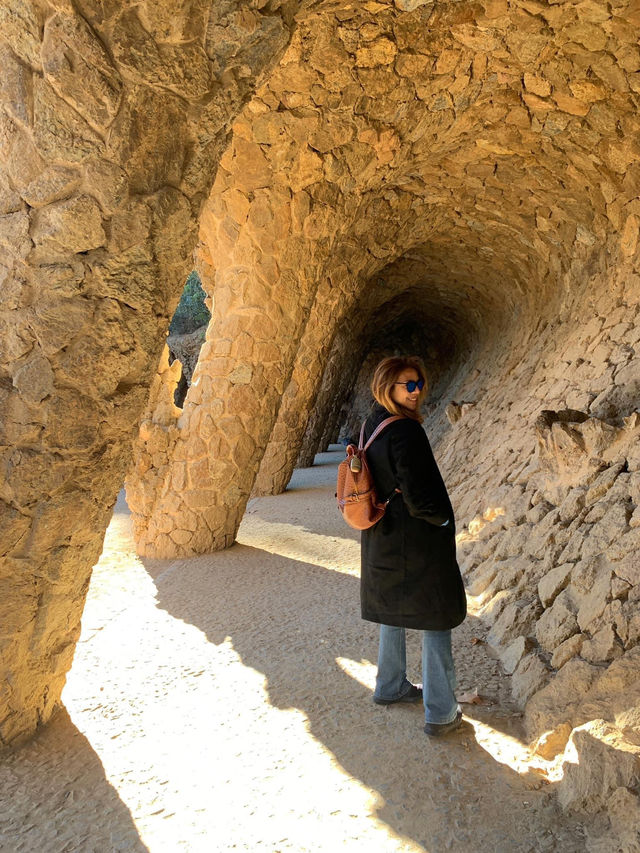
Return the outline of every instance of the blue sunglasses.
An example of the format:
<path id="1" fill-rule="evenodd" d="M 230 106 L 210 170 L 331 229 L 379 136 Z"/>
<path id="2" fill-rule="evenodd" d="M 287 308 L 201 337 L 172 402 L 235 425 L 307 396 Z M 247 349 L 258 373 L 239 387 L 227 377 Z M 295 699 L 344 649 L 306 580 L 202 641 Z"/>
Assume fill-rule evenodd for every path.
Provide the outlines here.
<path id="1" fill-rule="evenodd" d="M 406 382 L 396 382 L 395 384 L 403 385 L 406 386 L 407 392 L 412 393 L 416 390 L 416 387 L 420 392 L 423 388 L 425 383 L 423 379 L 419 379 L 418 381 L 411 380 Z"/>

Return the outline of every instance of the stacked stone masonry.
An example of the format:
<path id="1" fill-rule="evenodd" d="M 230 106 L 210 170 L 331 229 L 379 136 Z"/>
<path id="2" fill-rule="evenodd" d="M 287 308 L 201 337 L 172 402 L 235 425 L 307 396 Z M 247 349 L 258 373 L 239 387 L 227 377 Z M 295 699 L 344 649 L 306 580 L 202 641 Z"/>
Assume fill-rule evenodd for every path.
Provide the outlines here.
<path id="1" fill-rule="evenodd" d="M 201 206 L 208 194 L 234 118 L 289 42 L 295 8 L 256 9 L 252 4 L 190 2 L 186 3 L 5 0 L 0 4 L 0 325 L 0 652 L 0 745 L 32 733 L 55 710 L 72 658 L 91 570 L 98 557 L 113 504 L 130 462 L 132 442 L 156 371 L 168 324 L 193 261 Z"/>
<path id="2" fill-rule="evenodd" d="M 0 9 L 4 47 L 0 237 L 11 259 L 2 296 L 3 380 L 3 580 L 12 601 L 5 643 L 11 692 L 0 712 L 0 733 L 6 742 L 32 730 L 54 708 L 73 649 L 88 578 L 129 453 L 132 432 L 146 404 L 127 487 L 140 553 L 153 556 L 185 556 L 231 545 L 250 494 L 282 492 L 294 467 L 339 435 L 351 438 L 367 405 L 366 378 L 379 355 L 413 348 L 425 358 L 432 385 L 427 425 L 458 511 L 462 564 L 525 713 L 529 734 L 547 756 L 576 754 L 576 769 L 624 753 L 623 771 L 565 788 L 564 805 L 595 810 L 608 804 L 612 822 L 638 790 L 638 471 L 640 236 L 640 10 L 633 0 L 506 0 L 287 4 L 176 4 L 37 3 L 15 0 Z M 168 321 L 189 268 L 199 227 L 198 267 L 213 315 L 183 409 L 172 404 L 180 369 L 164 359 L 147 397 Z"/>

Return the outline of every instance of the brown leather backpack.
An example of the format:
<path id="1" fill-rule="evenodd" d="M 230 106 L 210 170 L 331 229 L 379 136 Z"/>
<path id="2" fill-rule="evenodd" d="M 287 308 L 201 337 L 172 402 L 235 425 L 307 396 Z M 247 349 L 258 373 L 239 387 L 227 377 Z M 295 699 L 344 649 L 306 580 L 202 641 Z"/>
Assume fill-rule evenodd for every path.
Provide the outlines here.
<path id="1" fill-rule="evenodd" d="M 350 443 L 346 449 L 346 459 L 338 465 L 338 473 L 336 499 L 345 521 L 351 527 L 358 530 L 369 529 L 381 519 L 391 498 L 401 490 L 395 489 L 391 496 L 383 501 L 379 500 L 375 490 L 373 479 L 367 464 L 366 451 L 377 436 L 392 422 L 402 419 L 402 416 L 396 415 L 383 420 L 363 447 L 364 433 L 366 421 L 362 424 L 358 447 Z"/>

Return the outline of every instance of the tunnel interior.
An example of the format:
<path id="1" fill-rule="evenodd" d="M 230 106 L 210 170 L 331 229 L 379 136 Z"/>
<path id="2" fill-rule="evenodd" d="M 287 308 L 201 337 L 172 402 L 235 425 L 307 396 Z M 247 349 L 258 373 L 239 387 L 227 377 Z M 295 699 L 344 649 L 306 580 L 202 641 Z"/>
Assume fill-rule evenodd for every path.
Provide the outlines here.
<path id="1" fill-rule="evenodd" d="M 572 732 L 596 715 L 637 738 L 637 657 L 640 640 L 638 552 L 640 361 L 640 58 L 637 4 L 490 0 L 475 3 L 398 1 L 301 5 L 264 4 L 224 24 L 184 22 L 184 54 L 161 33 L 159 50 L 135 13 L 84 3 L 97 37 L 72 10 L 41 12 L 11 56 L 0 129 L 2 224 L 16 274 L 6 296 L 14 315 L 1 323 L 11 356 L 3 361 L 0 399 L 8 412 L 2 434 L 3 504 L 9 508 L 6 584 L 17 685 L 0 716 L 0 735 L 7 742 L 33 730 L 52 713 L 73 654 L 87 583 L 139 421 L 127 490 L 140 555 L 181 558 L 232 546 L 250 495 L 283 492 L 295 465 L 311 465 L 318 450 L 354 431 L 366 411 L 370 373 L 380 355 L 411 349 L 428 363 L 431 391 L 425 424 L 456 508 L 461 562 L 470 591 L 491 627 L 491 642 L 512 668 L 514 689 L 532 740 L 563 722 Z M 165 356 L 151 379 L 178 286 L 192 267 L 191 249 L 197 240 L 197 267 L 213 313 L 182 409 L 173 404 L 178 371 Z M 86 84 L 59 51 L 88 44 L 104 73 Z M 452 401 L 461 405 L 456 420 L 445 416 Z M 62 536 L 55 520 L 65 514 L 69 522 Z M 149 3 L 140 14 L 153 31 Z"/>
<path id="2" fill-rule="evenodd" d="M 466 4 L 427 4 L 412 15 L 349 6 L 336 14 L 322 7 L 301 19 L 285 55 L 238 118 L 200 221 L 199 268 L 215 312 L 181 422 L 185 435 L 192 416 L 198 432 L 205 409 L 221 427 L 214 444 L 229 478 L 240 464 L 249 482 L 257 469 L 257 494 L 284 489 L 294 460 L 311 463 L 314 453 L 339 433 L 338 412 L 348 399 L 363 401 L 373 351 L 405 349 L 403 335 L 427 358 L 433 371 L 429 415 L 437 434 L 447 429 L 442 414 L 449 399 L 492 406 L 491 423 L 519 407 L 531 417 L 544 406 L 544 353 L 562 323 L 569 338 L 609 300 L 623 301 L 627 262 L 635 250 L 638 160 L 636 76 L 640 61 L 623 18 L 572 5 L 511 8 L 500 0 L 473 12 Z M 586 410 L 600 394 L 567 381 L 546 403 L 566 407 L 572 394 Z M 267 414 L 264 431 L 250 427 L 242 411 L 259 397 Z M 629 414 L 632 398 L 607 408 L 610 419 Z M 243 452 L 233 459 L 233 436 L 242 436 Z M 593 377 L 582 367 L 583 385 Z M 266 305 L 266 318 L 253 317 Z M 251 374 L 252 392 L 243 384 Z"/>

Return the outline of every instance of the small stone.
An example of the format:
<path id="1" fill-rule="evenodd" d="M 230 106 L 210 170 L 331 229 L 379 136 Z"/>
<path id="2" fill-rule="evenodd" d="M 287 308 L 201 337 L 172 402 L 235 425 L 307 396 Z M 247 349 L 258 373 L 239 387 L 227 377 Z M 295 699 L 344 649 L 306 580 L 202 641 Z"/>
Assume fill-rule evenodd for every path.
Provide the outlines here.
<path id="1" fill-rule="evenodd" d="M 397 53 L 397 47 L 395 43 L 388 38 L 382 37 L 371 43 L 368 47 L 358 49 L 356 53 L 356 65 L 360 67 L 369 68 L 381 65 L 389 65 L 395 60 Z"/>
<path id="2" fill-rule="evenodd" d="M 580 116 L 585 116 L 589 111 L 589 105 L 573 97 L 559 93 L 555 93 L 553 97 L 557 105 L 560 110 L 571 115 Z"/>
<path id="3" fill-rule="evenodd" d="M 540 581 L 538 585 L 538 594 L 544 607 L 548 607 L 559 593 L 566 587 L 574 565 L 573 563 L 565 563 L 556 567 L 546 574 Z"/>
<path id="4" fill-rule="evenodd" d="M 585 487 L 572 488 L 560 505 L 559 510 L 559 514 L 562 521 L 567 522 L 574 519 L 585 505 L 586 491 Z"/>
<path id="5" fill-rule="evenodd" d="M 528 72 L 526 72 L 523 79 L 525 88 L 530 92 L 539 97 L 548 97 L 551 93 L 552 88 L 550 82 L 544 79 Z"/>
<path id="6" fill-rule="evenodd" d="M 528 635 L 536 621 L 539 605 L 532 602 L 512 602 L 506 606 L 490 630 L 487 641 L 490 646 L 497 648 L 511 641 L 520 635 Z"/>
<path id="7" fill-rule="evenodd" d="M 604 569 L 598 576 L 590 592 L 588 593 L 580 607 L 577 617 L 577 621 L 582 631 L 589 629 L 593 622 L 601 616 L 611 596 L 611 583 L 612 571 Z"/>
<path id="8" fill-rule="evenodd" d="M 601 663 L 614 660 L 623 655 L 623 648 L 613 629 L 610 625 L 606 625 L 594 634 L 592 638 L 584 640 L 581 649 L 581 656 L 586 660 L 592 663 Z"/>
<path id="9" fill-rule="evenodd" d="M 53 392 L 54 384 L 54 375 L 49 361 L 41 355 L 35 355 L 17 369 L 13 376 L 13 384 L 18 390 L 24 400 L 31 403 L 39 403 Z"/>
<path id="10" fill-rule="evenodd" d="M 639 845 L 638 829 L 640 825 L 640 796 L 625 787 L 618 787 L 608 799 L 607 809 L 610 825 L 610 829 L 604 840 L 605 845 L 613 843 L 617 849 L 631 851 Z"/>
<path id="11" fill-rule="evenodd" d="M 552 606 L 543 613 L 536 625 L 536 637 L 541 646 L 546 650 L 552 652 L 559 645 L 579 630 L 574 610 L 574 605 L 568 590 L 564 590 L 555 599 Z"/>
<path id="12" fill-rule="evenodd" d="M 521 635 L 511 642 L 504 651 L 500 652 L 500 659 L 505 672 L 510 675 L 514 673 L 524 655 L 530 651 L 533 645 L 532 640 Z"/>
<path id="13" fill-rule="evenodd" d="M 551 730 L 542 734 L 535 743 L 533 749 L 533 753 L 548 761 L 552 760 L 560 753 L 564 750 L 572 731 L 571 723 L 564 722 Z"/>
<path id="14" fill-rule="evenodd" d="M 582 633 L 569 638 L 556 647 L 551 658 L 551 664 L 554 669 L 558 670 L 574 657 L 578 656 L 584 639 Z"/>
<path id="15" fill-rule="evenodd" d="M 640 235 L 640 217 L 635 214 L 629 214 L 622 230 L 620 245 L 622 251 L 625 256 L 630 257 L 634 255 L 638 244 L 638 239 Z"/>
<path id="16" fill-rule="evenodd" d="M 592 814 L 607 806 L 612 793 L 619 788 L 634 788 L 637 782 L 640 759 L 640 747 L 628 742 L 617 727 L 601 719 L 590 721 L 573 730 L 565 754 L 567 761 L 563 764 L 564 771 L 563 778 L 558 784 L 558 797 L 563 808 L 570 810 L 584 810 Z"/>
<path id="17" fill-rule="evenodd" d="M 624 468 L 624 464 L 618 463 L 607 468 L 596 478 L 586 494 L 585 499 L 585 505 L 590 506 L 605 496 L 607 492 L 613 485 L 616 479 Z"/>
<path id="18" fill-rule="evenodd" d="M 521 708 L 525 706 L 530 697 L 540 691 L 548 680 L 549 672 L 540 658 L 537 654 L 532 653 L 525 656 L 520 662 L 512 677 L 512 695 Z"/>
<path id="19" fill-rule="evenodd" d="M 83 252 L 103 246 L 106 242 L 106 236 L 103 226 L 101 208 L 93 199 L 85 195 L 66 201 L 59 202 L 49 205 L 38 212 L 32 232 L 33 239 L 41 254 L 46 254 L 48 258 L 65 258 L 70 253 Z"/>
<path id="20" fill-rule="evenodd" d="M 572 722 L 574 713 L 589 690 L 602 673 L 601 669 L 582 660 L 574 659 L 565 664 L 553 679 L 530 699 L 525 710 L 525 723 L 528 737 L 533 740 L 540 736 L 543 732 L 554 728 L 560 719 Z"/>

